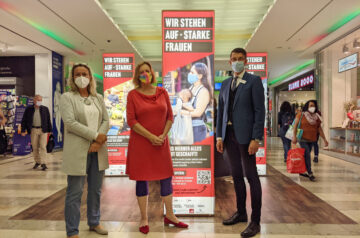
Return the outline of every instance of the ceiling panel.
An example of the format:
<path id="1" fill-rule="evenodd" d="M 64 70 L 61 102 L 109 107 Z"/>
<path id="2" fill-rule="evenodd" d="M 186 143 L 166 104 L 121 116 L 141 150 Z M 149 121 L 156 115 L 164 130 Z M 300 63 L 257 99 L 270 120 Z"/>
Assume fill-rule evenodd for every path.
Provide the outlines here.
<path id="1" fill-rule="evenodd" d="M 195 0 L 193 1 L 187 0 L 99 0 L 100 4 L 127 37 L 144 58 L 149 58 L 161 60 L 162 54 L 161 10 L 215 10 L 215 56 L 219 58 L 228 58 L 229 49 L 236 47 L 244 47 L 270 7 L 274 4 L 274 0 L 227 0 L 223 1 L 213 0 Z"/>

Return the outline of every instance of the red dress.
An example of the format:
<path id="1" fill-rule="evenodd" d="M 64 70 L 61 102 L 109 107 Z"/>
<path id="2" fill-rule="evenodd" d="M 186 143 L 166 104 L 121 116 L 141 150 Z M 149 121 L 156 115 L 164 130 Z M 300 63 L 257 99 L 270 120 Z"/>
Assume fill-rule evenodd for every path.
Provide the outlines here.
<path id="1" fill-rule="evenodd" d="M 144 181 L 165 179 L 173 176 L 173 169 L 168 137 L 166 138 L 164 144 L 161 146 L 153 146 L 149 140 L 141 135 L 132 130 L 131 129 L 128 148 L 126 172 L 131 180 Z M 145 95 L 134 89 L 128 94 L 127 101 L 127 123 L 131 128 L 137 123 L 139 123 L 150 132 L 158 136 L 163 133 L 167 120 L 173 121 L 173 115 L 168 94 L 165 89 L 158 87 L 157 86 L 155 95 Z"/>

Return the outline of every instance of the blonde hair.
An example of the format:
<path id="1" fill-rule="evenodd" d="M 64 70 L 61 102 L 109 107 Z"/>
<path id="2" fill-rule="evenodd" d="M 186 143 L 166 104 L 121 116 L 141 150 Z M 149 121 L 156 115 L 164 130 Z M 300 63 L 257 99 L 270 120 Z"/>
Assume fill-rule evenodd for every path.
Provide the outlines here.
<path id="1" fill-rule="evenodd" d="M 89 85 L 87 87 L 88 93 L 93 96 L 97 96 L 96 87 L 96 82 L 93 77 L 90 67 L 85 64 L 79 63 L 80 64 L 75 64 L 72 68 L 71 73 L 71 77 L 68 83 L 71 89 L 71 91 L 75 92 L 79 92 L 79 89 L 75 83 L 74 79 L 74 75 L 75 69 L 79 67 L 83 67 L 87 69 L 89 71 L 90 79 Z"/>
<path id="2" fill-rule="evenodd" d="M 133 85 L 134 83 L 135 87 L 139 87 L 141 86 L 141 82 L 139 78 L 140 76 L 140 67 L 144 65 L 145 64 L 149 66 L 151 75 L 152 75 L 151 84 L 155 83 L 156 81 L 155 74 L 150 63 L 145 61 L 141 63 L 136 66 L 135 72 L 133 80 Z"/>

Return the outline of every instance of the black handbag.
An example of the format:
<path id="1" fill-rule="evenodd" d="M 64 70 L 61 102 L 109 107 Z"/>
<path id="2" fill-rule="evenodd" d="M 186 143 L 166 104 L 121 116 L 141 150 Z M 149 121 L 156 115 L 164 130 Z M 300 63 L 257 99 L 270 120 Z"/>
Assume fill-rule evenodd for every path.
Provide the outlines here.
<path id="1" fill-rule="evenodd" d="M 46 148 L 47 149 L 47 153 L 51 153 L 53 150 L 55 146 L 54 136 L 51 134 L 50 133 L 48 140 Z"/>
<path id="2" fill-rule="evenodd" d="M 6 133 L 4 129 L 0 129 L 0 154 L 4 154 L 6 152 L 7 148 L 7 143 L 8 145 Z"/>

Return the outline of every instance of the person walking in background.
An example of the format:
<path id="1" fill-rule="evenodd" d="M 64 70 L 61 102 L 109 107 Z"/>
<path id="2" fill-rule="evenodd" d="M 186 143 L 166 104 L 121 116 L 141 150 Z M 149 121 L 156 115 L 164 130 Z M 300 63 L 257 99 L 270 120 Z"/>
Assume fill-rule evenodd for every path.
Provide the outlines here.
<path id="1" fill-rule="evenodd" d="M 217 115 L 216 131 L 217 141 L 216 146 L 218 151 L 228 157 L 230 161 L 236 196 L 237 210 L 229 219 L 223 221 L 223 225 L 233 225 L 240 222 L 248 222 L 246 207 L 246 197 L 247 193 L 243 175 L 245 175 L 250 185 L 251 201 L 252 212 L 251 217 L 251 221 L 247 228 L 241 233 L 242 237 L 251 237 L 260 232 L 260 224 L 262 200 L 262 192 L 261 185 L 257 171 L 255 154 L 258 150 L 264 134 L 265 112 L 265 102 L 263 85 L 260 77 L 250 74 L 245 71 L 245 66 L 247 63 L 247 54 L 245 50 L 241 48 L 235 48 L 231 53 L 229 62 L 234 72 L 234 76 L 223 81 L 219 96 L 219 103 Z"/>
<path id="2" fill-rule="evenodd" d="M 39 95 L 35 95 L 34 100 L 34 105 L 28 106 L 25 110 L 21 123 L 21 135 L 25 136 L 27 132 L 31 137 L 31 142 L 35 164 L 32 169 L 37 169 L 40 165 L 44 172 L 47 168 L 46 164 L 47 154 L 46 146 L 47 144 L 48 133 L 52 133 L 52 127 L 50 115 L 48 107 L 42 105 L 42 97 Z"/>
<path id="3" fill-rule="evenodd" d="M 285 135 L 289 127 L 293 122 L 295 116 L 293 112 L 290 104 L 288 101 L 284 101 L 281 106 L 280 108 L 280 112 L 278 114 L 278 125 L 279 131 L 278 135 L 281 137 L 283 145 L 284 153 L 284 162 L 288 161 L 287 160 L 287 154 L 291 147 L 291 140 L 285 137 Z"/>
<path id="4" fill-rule="evenodd" d="M 296 136 L 298 124 L 301 123 L 299 128 L 303 130 L 303 134 L 301 139 L 299 142 L 301 147 L 305 149 L 305 161 L 307 172 L 307 174 L 299 174 L 302 176 L 308 177 L 311 181 L 315 181 L 315 177 L 313 174 L 311 167 L 311 150 L 313 143 L 317 141 L 318 132 L 323 139 L 325 143 L 325 147 L 328 147 L 328 142 L 325 136 L 321 126 L 321 121 L 318 112 L 317 100 L 309 100 L 304 106 L 302 112 L 297 114 L 295 121 L 294 128 L 294 134 L 292 143 L 294 147 L 298 141 Z"/>
<path id="5" fill-rule="evenodd" d="M 319 149 L 318 141 L 319 141 L 320 134 L 318 132 L 317 134 L 317 138 L 316 142 L 313 143 L 314 153 L 314 157 L 313 161 L 314 163 L 318 163 Z M 322 121 L 322 115 L 320 111 L 317 112 L 319 118 L 322 123 L 323 119 Z"/>
<path id="6" fill-rule="evenodd" d="M 156 87 L 152 85 L 155 81 L 155 75 L 149 62 L 143 62 L 136 66 L 133 82 L 136 88 L 129 92 L 127 99 L 127 120 L 128 124 L 131 128 L 128 150 L 126 172 L 131 180 L 136 180 L 136 194 L 141 214 L 141 218 L 139 231 L 145 234 L 149 233 L 148 216 L 147 212 L 148 202 L 148 181 L 155 180 L 160 180 L 161 188 L 161 194 L 166 210 L 166 214 L 164 218 L 164 225 L 172 224 L 180 228 L 187 228 L 188 225 L 178 220 L 173 211 L 172 200 L 172 194 L 173 190 L 172 185 L 173 168 L 168 137 L 167 135 L 173 123 L 173 115 L 168 94 L 166 90 L 160 87 Z"/>
<path id="7" fill-rule="evenodd" d="M 108 158 L 108 153 L 106 143 L 107 137 L 106 135 L 109 129 L 109 119 L 102 95 L 96 93 L 96 84 L 89 67 L 84 64 L 77 64 L 73 66 L 69 83 L 71 91 L 66 93 L 61 96 L 60 107 L 60 111 L 65 127 L 65 138 L 64 142 L 62 170 L 67 176 L 67 186 L 65 202 L 65 219 L 67 236 L 73 238 L 78 238 L 80 217 L 80 207 L 84 184 L 87 175 L 88 190 L 87 199 L 87 215 L 89 230 L 102 235 L 107 235 L 108 233 L 100 224 L 100 200 L 102 183 L 104 175 L 104 170 L 109 167 Z"/>

